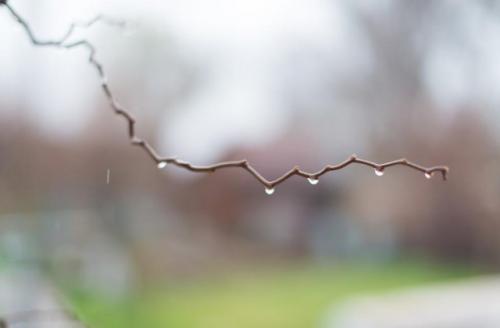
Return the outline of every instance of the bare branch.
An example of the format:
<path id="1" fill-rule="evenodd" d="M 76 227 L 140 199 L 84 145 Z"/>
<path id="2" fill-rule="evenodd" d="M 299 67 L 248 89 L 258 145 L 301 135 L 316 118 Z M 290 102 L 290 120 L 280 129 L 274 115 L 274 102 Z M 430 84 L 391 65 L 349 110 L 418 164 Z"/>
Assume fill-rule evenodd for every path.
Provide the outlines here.
<path id="1" fill-rule="evenodd" d="M 313 184 L 317 183 L 319 177 L 329 172 L 339 170 L 356 163 L 374 168 L 378 176 L 383 175 L 385 169 L 396 165 L 405 166 L 424 173 L 425 177 L 430 178 L 434 172 L 441 173 L 443 180 L 447 179 L 449 168 L 445 166 L 424 167 L 411 162 L 404 158 L 384 163 L 377 163 L 359 158 L 355 155 L 350 156 L 347 160 L 335 165 L 327 165 L 317 172 L 306 172 L 296 166 L 281 176 L 273 180 L 266 179 L 246 160 L 240 160 L 218 163 L 207 166 L 196 166 L 184 161 L 171 157 L 160 157 L 156 151 L 148 142 L 136 135 L 135 130 L 136 119 L 132 116 L 128 110 L 120 105 L 110 88 L 103 66 L 96 58 L 96 49 L 92 43 L 86 39 L 68 42 L 77 27 L 89 27 L 100 21 L 113 25 L 123 26 L 123 22 L 112 20 L 103 16 L 98 16 L 88 22 L 71 24 L 64 36 L 58 40 L 39 40 L 34 34 L 28 23 L 4 0 L 0 0 L 0 5 L 4 5 L 23 28 L 34 46 L 43 46 L 68 49 L 81 48 L 86 48 L 88 52 L 88 60 L 90 64 L 96 71 L 100 79 L 103 92 L 108 101 L 109 105 L 115 114 L 125 119 L 130 143 L 143 149 L 159 168 L 164 168 L 168 163 L 193 172 L 208 173 L 227 168 L 233 167 L 245 170 L 269 190 L 295 175 L 308 179 Z"/>

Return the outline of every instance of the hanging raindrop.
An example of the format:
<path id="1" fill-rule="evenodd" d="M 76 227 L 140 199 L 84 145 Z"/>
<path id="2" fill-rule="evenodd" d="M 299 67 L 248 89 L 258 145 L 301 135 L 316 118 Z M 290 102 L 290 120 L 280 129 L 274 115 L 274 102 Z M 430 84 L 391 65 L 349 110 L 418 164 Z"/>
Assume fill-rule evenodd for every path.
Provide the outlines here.
<path id="1" fill-rule="evenodd" d="M 275 189 L 273 188 L 265 188 L 265 191 L 267 195 L 272 195 L 274 193 Z"/>
<path id="2" fill-rule="evenodd" d="M 383 176 L 384 174 L 384 173 L 383 169 L 375 169 L 375 174 L 378 176 Z"/>
<path id="3" fill-rule="evenodd" d="M 307 179 L 311 185 L 315 185 L 318 184 L 319 180 L 320 179 L 314 178 L 309 178 Z"/>
<path id="4" fill-rule="evenodd" d="M 163 161 L 162 161 L 158 163 L 157 166 L 159 169 L 162 169 L 166 167 L 167 166 L 167 162 Z"/>
<path id="5" fill-rule="evenodd" d="M 424 174 L 427 179 L 431 179 L 432 175 L 432 173 L 426 172 L 424 173 L 426 174 Z"/>

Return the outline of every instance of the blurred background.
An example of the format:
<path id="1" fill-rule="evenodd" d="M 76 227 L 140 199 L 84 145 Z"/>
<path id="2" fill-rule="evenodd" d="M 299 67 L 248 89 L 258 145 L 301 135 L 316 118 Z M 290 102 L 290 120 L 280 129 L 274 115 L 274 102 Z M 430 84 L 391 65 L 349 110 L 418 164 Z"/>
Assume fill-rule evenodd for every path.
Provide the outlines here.
<path id="1" fill-rule="evenodd" d="M 405 157 L 425 166 L 449 165 L 451 170 L 447 183 L 435 176 L 428 181 L 420 172 L 393 166 L 380 178 L 371 169 L 355 165 L 322 177 L 315 187 L 297 176 L 278 186 L 272 197 L 246 172 L 228 169 L 210 175 L 194 174 L 170 166 L 160 171 L 141 150 L 129 146 L 124 121 L 111 114 L 94 70 L 87 64 L 85 51 L 33 47 L 21 27 L 3 7 L 0 12 L 0 317 L 25 309 L 69 307 L 91 327 L 500 327 L 500 279 L 495 274 L 500 267 L 500 92 L 500 3 L 488 0 L 462 1 L 204 0 L 133 1 L 129 0 L 45 1 L 11 0 L 10 4 L 29 21 L 39 39 L 60 38 L 70 23 L 102 14 L 127 21 L 124 29 L 100 25 L 78 30 L 74 38 L 87 37 L 94 42 L 116 96 L 138 118 L 138 131 L 164 155 L 173 155 L 196 164 L 247 158 L 266 178 L 276 178 L 297 164 L 309 172 L 344 160 L 353 153 L 379 163 Z M 27 327 L 54 327 L 37 317 Z"/>

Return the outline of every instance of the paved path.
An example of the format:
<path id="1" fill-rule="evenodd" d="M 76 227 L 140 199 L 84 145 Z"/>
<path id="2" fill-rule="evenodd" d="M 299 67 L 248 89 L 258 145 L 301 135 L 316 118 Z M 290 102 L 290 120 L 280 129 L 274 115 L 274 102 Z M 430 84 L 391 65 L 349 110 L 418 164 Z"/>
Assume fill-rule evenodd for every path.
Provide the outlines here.
<path id="1" fill-rule="evenodd" d="M 425 287 L 392 293 L 384 296 L 376 296 L 353 299 L 330 313 L 325 327 L 332 328 L 500 328 L 500 276 L 480 278 L 468 279 L 461 282 L 429 285 Z"/>
<path id="2" fill-rule="evenodd" d="M 0 317 L 7 323 L 7 327 L 20 328 L 33 328 L 37 327 L 66 328 L 85 327 L 71 318 L 70 314 L 65 314 L 63 305 L 58 299 L 57 294 L 53 288 L 38 275 L 31 272 L 17 271 L 10 272 L 0 271 Z"/>

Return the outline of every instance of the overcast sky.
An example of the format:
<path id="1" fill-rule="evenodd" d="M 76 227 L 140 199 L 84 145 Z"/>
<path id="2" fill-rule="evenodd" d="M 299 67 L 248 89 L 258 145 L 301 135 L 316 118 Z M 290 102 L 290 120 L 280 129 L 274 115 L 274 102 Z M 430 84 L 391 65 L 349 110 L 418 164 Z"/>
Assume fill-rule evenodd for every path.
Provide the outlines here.
<path id="1" fill-rule="evenodd" d="M 344 66 L 354 65 L 352 69 L 361 67 L 360 58 L 349 60 L 361 45 L 346 11 L 334 1 L 320 0 L 209 0 L 153 0 L 149 1 L 107 0 L 65 1 L 61 0 L 11 0 L 11 4 L 31 22 L 40 36 L 58 36 L 70 22 L 85 19 L 101 13 L 155 26 L 159 32 L 174 37 L 182 51 L 196 57 L 209 59 L 206 63 L 209 80 L 192 97 L 181 103 L 172 116 L 159 118 L 163 123 L 157 142 L 165 153 L 178 155 L 195 161 L 207 162 L 217 158 L 229 145 L 260 143 L 279 135 L 286 126 L 289 109 L 276 92 L 276 84 L 283 80 L 276 73 L 281 61 L 291 49 L 301 48 L 331 56 Z M 88 108 L 96 103 L 85 101 L 95 97 L 95 74 L 83 61 L 82 54 L 32 48 L 21 31 L 4 10 L 0 10 L 0 93 L 4 99 L 21 99 L 33 110 L 32 114 L 47 132 L 71 136 L 92 113 Z M 500 56 L 499 25 L 488 21 L 480 14 L 461 13 L 469 18 L 465 25 L 469 34 L 485 26 L 476 46 L 485 66 L 475 73 L 481 87 L 471 96 L 470 65 L 470 57 L 444 47 L 436 49 L 424 73 L 432 95 L 445 107 L 455 107 L 457 102 L 467 102 L 472 96 L 498 100 L 493 82 L 500 82 L 500 66 L 496 62 Z M 378 6 L 375 2 L 369 0 L 365 6 Z"/>
<path id="2" fill-rule="evenodd" d="M 168 117 L 158 142 L 170 152 L 196 160 L 207 160 L 215 158 L 230 144 L 242 143 L 258 143 L 273 137 L 283 129 L 287 115 L 274 93 L 273 83 L 278 81 L 273 76 L 276 65 L 291 46 L 305 46 L 314 50 L 331 47 L 332 43 L 343 36 L 337 33 L 335 26 L 343 23 L 341 15 L 332 20 L 336 12 L 331 10 L 331 4 L 322 0 L 303 0 L 299 1 L 273 0 L 234 1 L 230 0 L 206 1 L 182 0 L 137 2 L 112 0 L 69 1 L 53 0 L 38 1 L 34 6 L 32 1 L 16 0 L 11 3 L 33 23 L 39 36 L 58 36 L 68 23 L 101 13 L 129 19 L 140 24 L 142 20 L 157 26 L 176 39 L 184 51 L 209 59 L 209 83 L 179 108 L 175 117 Z M 9 58 L 0 63 L 3 77 L 1 83 L 18 95 L 19 83 L 26 83 L 25 87 L 30 96 L 26 101 L 39 111 L 37 115 L 48 131 L 71 134 L 88 114 L 84 99 L 90 96 L 91 92 L 82 87 L 96 82 L 84 72 L 89 67 L 81 64 L 81 57 L 63 52 L 58 54 L 36 51 L 30 49 L 20 30 L 4 12 L 0 15 L 0 30 L 5 31 L 0 36 L 2 53 Z M 21 52 L 30 70 L 25 72 L 19 59 Z M 20 76 L 30 75 L 30 82 L 20 82 Z"/>

